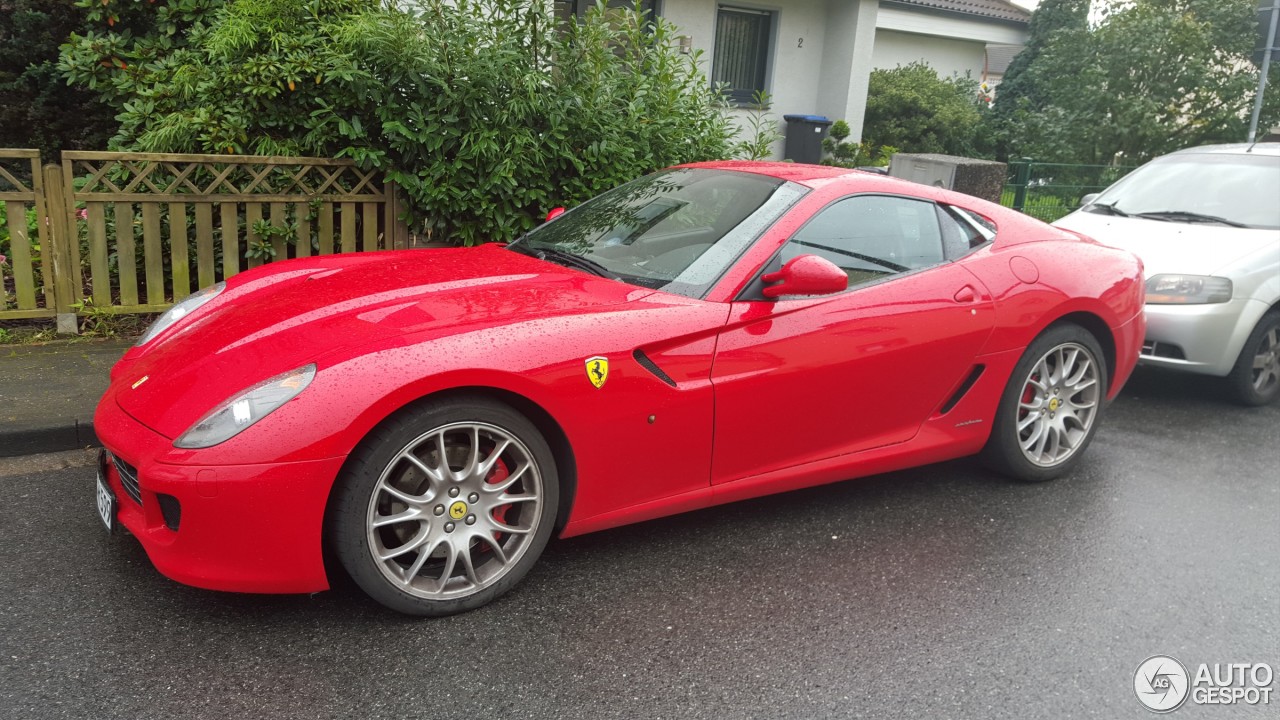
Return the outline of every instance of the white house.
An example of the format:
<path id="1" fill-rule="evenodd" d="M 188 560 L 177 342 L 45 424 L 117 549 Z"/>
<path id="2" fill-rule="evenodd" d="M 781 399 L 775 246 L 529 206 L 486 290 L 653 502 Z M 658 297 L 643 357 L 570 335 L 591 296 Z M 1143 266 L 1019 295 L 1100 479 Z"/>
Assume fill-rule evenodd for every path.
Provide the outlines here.
<path id="1" fill-rule="evenodd" d="M 968 76 L 993 86 L 998 84 L 1009 63 L 1026 42 L 1030 13 L 1005 0 L 881 0 L 872 59 L 873 68 L 891 68 L 919 61 L 927 62 L 942 76 Z"/>
<path id="2" fill-rule="evenodd" d="M 1026 39 L 1028 13 L 1004 0 L 639 0 L 634 4 L 666 18 L 680 28 L 688 47 L 704 49 L 710 80 L 728 85 L 737 100 L 747 103 L 757 89 L 769 93 L 774 114 L 815 114 L 848 121 L 855 137 L 860 137 L 870 70 L 880 67 L 889 68 L 923 59 L 945 75 L 968 73 L 977 80 L 992 75 L 987 48 L 1004 48 L 999 72 Z M 595 0 L 556 0 L 557 11 L 564 16 L 581 13 Z M 632 6 L 631 0 L 607 0 L 610 6 Z"/>

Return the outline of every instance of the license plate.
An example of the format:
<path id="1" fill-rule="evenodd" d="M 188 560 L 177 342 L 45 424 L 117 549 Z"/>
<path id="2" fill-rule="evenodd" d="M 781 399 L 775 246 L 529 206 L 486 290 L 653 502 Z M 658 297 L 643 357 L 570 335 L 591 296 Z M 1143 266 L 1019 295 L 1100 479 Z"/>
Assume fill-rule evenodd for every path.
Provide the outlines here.
<path id="1" fill-rule="evenodd" d="M 103 466 L 99 465 L 96 481 L 96 502 L 99 516 L 109 534 L 114 530 L 116 516 L 117 502 L 113 493 L 106 483 Z"/>

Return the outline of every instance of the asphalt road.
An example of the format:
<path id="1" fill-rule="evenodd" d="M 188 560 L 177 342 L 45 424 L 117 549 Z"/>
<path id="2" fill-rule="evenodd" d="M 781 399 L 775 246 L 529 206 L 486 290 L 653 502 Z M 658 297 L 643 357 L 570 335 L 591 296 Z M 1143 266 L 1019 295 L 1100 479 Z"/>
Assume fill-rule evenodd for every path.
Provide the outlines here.
<path id="1" fill-rule="evenodd" d="M 0 718 L 716 718 L 1146 718 L 1132 690 L 1134 669 L 1149 655 L 1170 654 L 1187 663 L 1280 662 L 1280 406 L 1247 411 L 1221 402 L 1196 380 L 1144 371 L 1112 408 L 1085 462 L 1074 476 L 1047 485 L 1015 485 L 964 460 L 767 498 L 554 543 L 522 586 L 492 605 L 460 617 L 424 621 L 401 618 L 346 589 L 314 596 L 262 597 L 212 593 L 182 587 L 159 576 L 131 537 L 108 542 L 94 514 L 91 469 L 11 470 L 0 485 Z M 1276 707 L 1187 707 L 1174 718 L 1276 717 Z"/>

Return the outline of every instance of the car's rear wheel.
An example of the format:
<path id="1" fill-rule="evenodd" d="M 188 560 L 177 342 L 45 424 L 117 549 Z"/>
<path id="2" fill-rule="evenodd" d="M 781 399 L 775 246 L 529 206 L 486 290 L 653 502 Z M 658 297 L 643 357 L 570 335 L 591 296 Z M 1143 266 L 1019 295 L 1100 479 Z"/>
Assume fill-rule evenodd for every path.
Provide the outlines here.
<path id="1" fill-rule="evenodd" d="M 1247 406 L 1260 406 L 1275 401 L 1280 395 L 1280 311 L 1272 310 L 1261 319 L 1246 342 L 1227 381 L 1236 400 Z"/>
<path id="2" fill-rule="evenodd" d="M 331 525 L 334 552 L 354 581 L 372 598 L 393 609 L 413 615 L 438 616 L 466 611 L 488 603 L 519 582 L 538 558 L 552 533 L 558 504 L 558 478 L 552 451 L 535 426 L 512 408 L 484 397 L 460 397 L 412 408 L 386 422 L 369 436 L 348 462 L 337 491 Z"/>
<path id="3" fill-rule="evenodd" d="M 1050 328 L 1032 343 L 1019 361 L 1002 396 L 984 456 L 990 466 L 1003 473 L 1024 481 L 1037 482 L 1053 479 L 1070 471 L 1078 461 L 1094 436 L 1104 406 L 1108 373 L 1102 350 L 1093 335 L 1078 325 L 1062 324 Z"/>

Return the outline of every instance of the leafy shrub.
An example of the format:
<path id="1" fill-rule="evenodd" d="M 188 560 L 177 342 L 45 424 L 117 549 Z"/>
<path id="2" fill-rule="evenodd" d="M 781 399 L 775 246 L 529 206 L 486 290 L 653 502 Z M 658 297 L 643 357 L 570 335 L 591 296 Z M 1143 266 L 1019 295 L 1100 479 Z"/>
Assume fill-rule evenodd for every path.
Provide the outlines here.
<path id="1" fill-rule="evenodd" d="M 732 153 L 734 157 L 749 160 L 767 160 L 773 155 L 773 145 L 785 137 L 780 130 L 776 117 L 769 113 L 772 107 L 771 95 L 763 91 L 756 91 L 750 104 L 738 108 L 748 112 L 740 130 L 746 135 L 733 146 Z"/>
<path id="2" fill-rule="evenodd" d="M 60 45 L 78 26 L 80 19 L 70 10 L 71 0 L 0 0 L 0 147 L 39 148 L 45 162 L 57 162 L 60 150 L 102 149 L 116 129 L 113 110 L 87 89 L 68 87 L 56 68 Z"/>
<path id="3" fill-rule="evenodd" d="M 965 78 L 941 78 L 927 63 L 918 62 L 892 69 L 879 69 L 871 71 L 862 140 L 874 146 L 893 146 L 912 153 L 941 153 L 966 156 L 985 156 L 988 151 L 982 123 L 983 117 L 978 98 L 978 82 Z"/>
<path id="4" fill-rule="evenodd" d="M 882 146 L 877 148 L 870 143 L 845 142 L 851 134 L 851 128 L 845 120 L 837 120 L 832 124 L 827 138 L 823 140 L 822 145 L 826 155 L 820 162 L 825 165 L 852 168 L 871 166 L 880 167 L 887 166 L 898 148 L 891 146 Z"/>
<path id="5" fill-rule="evenodd" d="M 383 5 L 372 0 L 259 0 L 224 4 L 213 0 L 171 0 L 155 3 L 182 24 L 185 44 L 140 46 L 122 32 L 76 38 L 64 51 L 62 66 L 74 82 L 105 84 L 120 113 L 121 129 L 113 144 L 121 149 L 161 152 L 202 152 L 342 156 L 382 171 L 402 188 L 414 225 L 440 239 L 469 244 L 510 239 L 535 225 L 550 206 L 575 204 L 607 188 L 670 164 L 729 156 L 734 133 L 719 96 L 698 70 L 699 55 L 682 55 L 674 44 L 675 30 L 663 20 L 597 6 L 579 22 L 557 23 L 549 3 L 522 0 L 424 0 Z"/>

